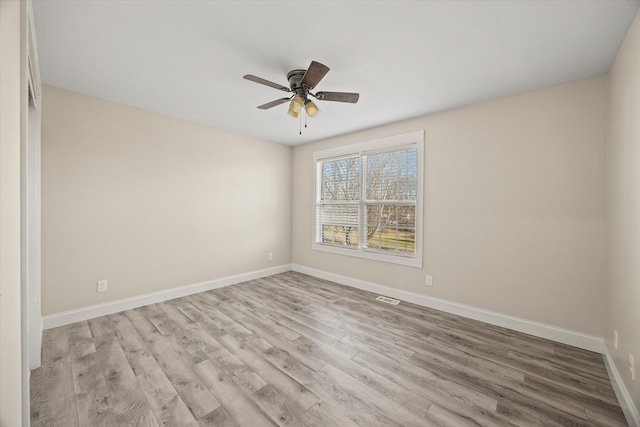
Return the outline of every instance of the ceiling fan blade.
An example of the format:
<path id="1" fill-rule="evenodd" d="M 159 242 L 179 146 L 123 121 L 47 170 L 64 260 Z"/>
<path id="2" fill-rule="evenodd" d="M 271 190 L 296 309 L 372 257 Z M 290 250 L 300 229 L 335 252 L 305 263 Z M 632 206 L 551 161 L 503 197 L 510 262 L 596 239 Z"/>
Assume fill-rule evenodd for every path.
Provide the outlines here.
<path id="1" fill-rule="evenodd" d="M 301 86 L 305 86 L 312 89 L 318 84 L 327 73 L 330 69 L 326 66 L 316 61 L 312 61 L 309 67 L 306 71 L 303 77 L 301 82 Z"/>
<path id="2" fill-rule="evenodd" d="M 289 88 L 284 86 L 267 80 L 250 74 L 246 74 L 248 75 L 243 76 L 243 78 L 251 81 L 271 87 L 277 89 L 287 92 L 289 92 L 292 90 Z"/>
<path id="3" fill-rule="evenodd" d="M 290 98 L 280 98 L 282 99 L 275 100 L 265 104 L 258 106 L 257 108 L 265 110 L 287 102 L 290 101 Z"/>
<path id="4" fill-rule="evenodd" d="M 335 92 L 318 92 L 314 95 L 318 100 L 331 101 L 350 103 L 357 103 L 359 99 L 359 93 Z"/>

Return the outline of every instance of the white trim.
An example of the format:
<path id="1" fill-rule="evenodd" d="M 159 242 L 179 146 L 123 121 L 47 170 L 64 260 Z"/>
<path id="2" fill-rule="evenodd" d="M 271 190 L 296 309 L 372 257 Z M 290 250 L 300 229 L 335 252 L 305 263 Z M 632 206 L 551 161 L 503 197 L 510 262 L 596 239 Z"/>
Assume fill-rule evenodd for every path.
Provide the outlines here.
<path id="1" fill-rule="evenodd" d="M 615 364 L 613 357 L 610 352 L 606 341 L 603 346 L 604 351 L 603 352 L 605 365 L 614 390 L 627 421 L 631 427 L 640 427 L 640 415 L 625 385 Z"/>
<path id="2" fill-rule="evenodd" d="M 122 311 L 186 296 L 239 283 L 276 274 L 291 271 L 291 264 L 287 264 L 278 266 L 207 281 L 174 288 L 110 302 L 49 315 L 43 317 L 43 329 L 49 329 L 93 318 L 116 313 Z"/>
<path id="3" fill-rule="evenodd" d="M 367 141 L 321 150 L 314 152 L 314 166 L 318 159 L 347 156 L 350 155 L 358 155 L 363 152 L 375 152 L 379 150 L 385 150 L 390 147 L 399 147 L 411 145 L 419 141 L 424 141 L 425 130 L 419 130 L 411 132 L 389 136 Z"/>
<path id="4" fill-rule="evenodd" d="M 26 138 L 24 150 L 23 167 L 24 190 L 23 211 L 23 281 L 26 292 L 27 337 L 29 350 L 29 369 L 35 369 L 41 366 L 42 321 L 41 316 L 41 110 L 39 106 L 29 102 L 27 109 Z"/>
<path id="5" fill-rule="evenodd" d="M 328 272 L 294 264 L 291 270 L 378 294 L 388 296 L 420 305 L 488 323 L 494 325 L 525 333 L 598 353 L 603 353 L 603 338 L 542 323 L 503 314 L 487 310 L 415 293 Z"/>
<path id="6" fill-rule="evenodd" d="M 356 288 L 469 318 L 573 346 L 587 350 L 605 354 L 605 348 L 603 338 L 542 323 L 528 320 L 425 295 L 415 293 L 295 264 L 287 264 L 270 268 L 212 280 L 105 303 L 49 315 L 43 317 L 43 329 L 49 329 L 93 318 L 147 305 L 223 287 L 288 271 L 295 271 Z"/>
<path id="7" fill-rule="evenodd" d="M 322 251 L 332 253 L 421 268 L 423 264 L 423 227 L 424 217 L 423 212 L 424 200 L 425 130 L 419 130 L 411 132 L 348 145 L 313 152 L 313 164 L 314 178 L 312 219 L 313 223 L 312 232 L 312 250 Z M 415 255 L 399 255 L 371 250 L 365 250 L 362 233 L 360 236 L 359 247 L 346 248 L 318 242 L 319 238 L 319 233 L 317 221 L 318 192 L 320 191 L 320 184 L 318 178 L 320 161 L 353 156 L 360 156 L 398 149 L 417 149 L 417 197 L 415 203 Z M 362 195 L 357 203 L 360 212 L 359 225 L 363 225 L 366 200 Z M 366 188 L 366 174 L 361 171 L 361 189 Z"/>
<path id="8" fill-rule="evenodd" d="M 390 254 L 372 251 L 364 249 L 350 248 L 343 248 L 343 247 L 319 243 L 313 243 L 313 250 L 356 257 L 365 259 L 386 262 L 418 268 L 422 267 L 421 258 Z"/>

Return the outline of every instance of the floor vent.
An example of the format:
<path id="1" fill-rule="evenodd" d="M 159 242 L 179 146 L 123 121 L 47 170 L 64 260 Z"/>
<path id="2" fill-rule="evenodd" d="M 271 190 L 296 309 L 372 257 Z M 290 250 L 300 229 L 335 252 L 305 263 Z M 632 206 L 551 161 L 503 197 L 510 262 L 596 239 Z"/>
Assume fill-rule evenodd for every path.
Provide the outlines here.
<path id="1" fill-rule="evenodd" d="M 375 299 L 383 302 L 394 305 L 398 305 L 400 302 L 400 300 L 398 300 L 390 298 L 383 296 L 379 296 Z"/>

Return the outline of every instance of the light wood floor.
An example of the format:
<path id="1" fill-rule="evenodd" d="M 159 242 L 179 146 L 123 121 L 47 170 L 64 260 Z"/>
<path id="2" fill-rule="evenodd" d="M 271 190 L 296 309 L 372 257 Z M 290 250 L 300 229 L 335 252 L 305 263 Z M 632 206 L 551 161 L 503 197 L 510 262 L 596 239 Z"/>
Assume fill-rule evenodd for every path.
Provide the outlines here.
<path id="1" fill-rule="evenodd" d="M 274 426 L 430 426 L 627 425 L 615 396 L 600 355 L 408 303 L 393 306 L 375 301 L 375 295 L 290 271 L 270 277 L 45 331 L 42 368 L 32 372 L 32 426 Z"/>

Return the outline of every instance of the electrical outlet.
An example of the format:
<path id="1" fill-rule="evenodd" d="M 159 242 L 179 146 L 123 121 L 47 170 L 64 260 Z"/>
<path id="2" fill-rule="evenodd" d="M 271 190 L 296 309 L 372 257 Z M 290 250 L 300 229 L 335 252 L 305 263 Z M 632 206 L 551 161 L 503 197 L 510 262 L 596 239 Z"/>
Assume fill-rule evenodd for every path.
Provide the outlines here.
<path id="1" fill-rule="evenodd" d="M 614 330 L 613 341 L 614 349 L 617 349 L 618 347 L 618 334 L 617 330 Z"/>
<path id="2" fill-rule="evenodd" d="M 634 380 L 635 380 L 635 368 L 634 359 L 630 352 L 629 355 L 629 367 L 631 375 L 631 379 Z"/>
<path id="3" fill-rule="evenodd" d="M 273 260 L 273 254 L 274 253 L 270 252 L 268 254 L 268 260 L 271 261 Z"/>
<path id="4" fill-rule="evenodd" d="M 108 284 L 107 280 L 101 280 L 97 282 L 97 292 L 106 292 L 108 289 Z"/>
<path id="5" fill-rule="evenodd" d="M 433 286 L 433 279 L 431 275 L 427 275 L 425 281 L 425 285 L 429 286 Z"/>

